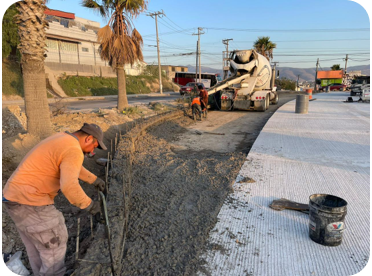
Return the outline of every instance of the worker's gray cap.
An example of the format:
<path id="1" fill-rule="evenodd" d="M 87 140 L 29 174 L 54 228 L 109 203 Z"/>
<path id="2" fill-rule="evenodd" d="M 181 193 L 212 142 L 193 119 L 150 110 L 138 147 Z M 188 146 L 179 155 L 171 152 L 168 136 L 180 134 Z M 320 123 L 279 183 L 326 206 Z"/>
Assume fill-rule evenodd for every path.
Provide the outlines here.
<path id="1" fill-rule="evenodd" d="M 98 125 L 94 124 L 92 124 L 84 123 L 83 127 L 80 130 L 88 134 L 94 136 L 92 137 L 96 138 L 99 144 L 98 148 L 100 149 L 107 150 L 107 148 L 103 142 L 103 134 L 102 130 Z"/>

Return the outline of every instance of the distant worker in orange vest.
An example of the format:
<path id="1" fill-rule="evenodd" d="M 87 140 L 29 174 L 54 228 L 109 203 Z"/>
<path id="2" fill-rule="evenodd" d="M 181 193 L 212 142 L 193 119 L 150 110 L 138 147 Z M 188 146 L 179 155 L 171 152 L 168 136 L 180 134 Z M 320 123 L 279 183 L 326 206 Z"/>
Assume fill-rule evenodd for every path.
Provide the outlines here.
<path id="1" fill-rule="evenodd" d="M 208 93 L 204 88 L 202 85 L 198 85 L 199 93 L 199 97 L 201 98 L 202 102 L 201 101 L 202 105 L 201 107 L 203 112 L 207 109 L 208 101 Z"/>
<path id="2" fill-rule="evenodd" d="M 194 98 L 191 104 L 192 109 L 192 113 L 194 120 L 196 120 L 196 116 L 199 115 L 201 120 L 202 116 L 202 110 L 201 105 L 202 107 L 203 102 L 200 97 L 195 97 L 197 98 Z"/>

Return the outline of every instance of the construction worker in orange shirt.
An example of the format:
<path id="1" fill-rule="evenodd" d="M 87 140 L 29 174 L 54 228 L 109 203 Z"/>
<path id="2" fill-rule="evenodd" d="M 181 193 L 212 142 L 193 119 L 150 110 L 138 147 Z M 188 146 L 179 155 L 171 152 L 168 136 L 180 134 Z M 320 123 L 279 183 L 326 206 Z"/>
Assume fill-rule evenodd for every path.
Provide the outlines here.
<path id="1" fill-rule="evenodd" d="M 3 205 L 14 222 L 27 251 L 28 258 L 34 275 L 64 275 L 66 269 L 65 264 L 65 255 L 67 247 L 68 234 L 63 214 L 54 207 L 54 199 L 60 190 L 71 204 L 89 212 L 93 215 L 101 211 L 100 202 L 94 201 L 86 195 L 79 183 L 79 179 L 95 186 L 103 192 L 105 186 L 105 182 L 90 172 L 82 166 L 85 154 L 93 153 L 95 148 L 106 150 L 106 146 L 103 142 L 103 133 L 100 127 L 94 124 L 84 123 L 81 129 L 73 133 L 64 132 L 55 134 L 40 142 L 28 153 L 8 180 L 3 190 Z"/>
<path id="2" fill-rule="evenodd" d="M 203 112 L 202 110 L 203 100 L 199 97 L 195 97 L 192 101 L 191 105 L 192 111 L 192 116 L 194 121 L 196 121 L 197 116 L 201 117 L 200 118 L 200 120 L 202 120 L 202 116 Z"/>

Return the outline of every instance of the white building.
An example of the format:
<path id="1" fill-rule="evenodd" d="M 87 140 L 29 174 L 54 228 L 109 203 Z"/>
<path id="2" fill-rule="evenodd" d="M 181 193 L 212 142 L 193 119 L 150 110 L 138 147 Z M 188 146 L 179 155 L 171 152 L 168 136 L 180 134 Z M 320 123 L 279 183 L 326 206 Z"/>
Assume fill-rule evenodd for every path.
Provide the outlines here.
<path id="1" fill-rule="evenodd" d="M 108 77 L 115 77 L 116 73 L 107 63 L 101 59 L 98 51 L 99 45 L 97 42 L 97 32 L 100 28 L 100 24 L 97 22 L 77 17 L 72 13 L 46 9 L 45 13 L 47 22 L 49 22 L 49 29 L 46 30 L 47 42 L 47 56 L 45 61 L 45 65 L 57 73 L 65 73 L 69 75 L 80 75 L 91 76 L 96 75 Z M 146 65 L 143 61 L 132 65 L 126 65 L 125 70 L 127 75 L 140 75 Z"/>

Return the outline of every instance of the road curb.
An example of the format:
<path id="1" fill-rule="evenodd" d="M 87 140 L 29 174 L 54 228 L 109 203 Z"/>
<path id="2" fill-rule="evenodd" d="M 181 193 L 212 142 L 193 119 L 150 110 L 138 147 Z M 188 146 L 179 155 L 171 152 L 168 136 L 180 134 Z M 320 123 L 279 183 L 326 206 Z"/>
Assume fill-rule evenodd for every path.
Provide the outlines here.
<path id="1" fill-rule="evenodd" d="M 92 96 L 80 97 L 76 97 L 58 98 L 48 99 L 48 103 L 55 103 L 60 101 L 63 102 L 72 102 L 76 101 L 93 100 L 95 100 L 116 99 L 118 95 L 111 95 L 107 96 Z M 177 92 L 168 92 L 161 94 L 157 93 L 141 94 L 131 94 L 127 95 L 127 98 L 136 98 L 157 97 L 165 97 L 180 94 Z M 4 107 L 12 105 L 24 105 L 24 99 L 20 100 L 6 101 L 2 101 L 2 106 Z"/>

